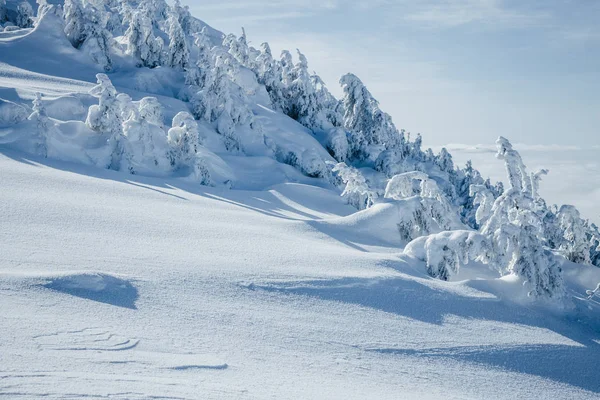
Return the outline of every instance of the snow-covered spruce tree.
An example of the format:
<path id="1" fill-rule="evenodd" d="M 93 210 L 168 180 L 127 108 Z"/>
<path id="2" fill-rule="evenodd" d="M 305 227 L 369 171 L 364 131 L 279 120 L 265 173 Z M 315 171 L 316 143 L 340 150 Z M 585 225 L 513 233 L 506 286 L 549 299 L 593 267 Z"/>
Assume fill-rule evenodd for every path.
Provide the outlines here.
<path id="1" fill-rule="evenodd" d="M 306 57 L 297 49 L 299 60 L 294 66 L 291 72 L 293 79 L 289 83 L 285 92 L 286 102 L 286 111 L 287 115 L 296 120 L 308 128 L 313 130 L 322 128 L 323 123 L 321 113 L 323 108 L 318 104 L 316 95 L 308 69 L 308 65 Z"/>
<path id="2" fill-rule="evenodd" d="M 311 74 L 311 82 L 314 89 L 317 103 L 322 108 L 325 120 L 334 127 L 341 127 L 343 124 L 343 115 L 342 113 L 343 103 L 337 99 L 330 93 L 322 79 L 317 74 Z"/>
<path id="3" fill-rule="evenodd" d="M 238 39 L 233 33 L 226 36 L 223 41 L 223 45 L 228 51 L 232 56 L 240 65 L 248 67 L 249 65 L 249 51 L 246 38 L 245 32 L 242 27 L 243 33 Z"/>
<path id="4" fill-rule="evenodd" d="M 156 98 L 150 97 L 146 97 L 140 100 L 138 112 L 131 118 L 123 123 L 123 130 L 124 134 L 127 139 L 124 148 L 124 152 L 127 156 L 123 160 L 123 169 L 127 169 L 132 174 L 140 173 L 159 174 L 165 174 L 172 170 L 169 158 L 169 148 L 167 140 L 167 136 L 163 128 L 162 113 L 161 105 Z"/>
<path id="5" fill-rule="evenodd" d="M 509 265 L 509 270 L 513 273 L 524 278 L 531 289 L 529 295 L 540 297 L 558 298 L 563 295 L 564 287 L 561 269 L 553 253 L 543 247 L 540 236 L 542 232 L 542 224 L 538 217 L 533 211 L 526 209 L 514 209 L 510 211 L 513 213 L 514 224 L 518 227 L 517 245 L 515 248 L 515 253 Z"/>
<path id="6" fill-rule="evenodd" d="M 498 150 L 497 158 L 504 160 L 511 187 L 495 200 L 490 217 L 486 221 L 481 230 L 483 234 L 489 236 L 493 251 L 493 258 L 492 263 L 496 265 L 501 273 L 510 273 L 523 277 L 531 288 L 529 293 L 534 296 L 553 297 L 560 297 L 563 292 L 562 272 L 553 254 L 543 247 L 543 223 L 540 217 L 535 211 L 535 204 L 532 195 L 532 187 L 530 179 L 519 153 L 515 150 L 507 139 L 500 137 L 497 142 Z"/>
<path id="7" fill-rule="evenodd" d="M 0 0 L 0 24 L 4 23 L 6 21 L 8 17 L 7 17 L 6 0 Z"/>
<path id="8" fill-rule="evenodd" d="M 363 175 L 359 170 L 344 163 L 339 163 L 333 168 L 333 172 L 337 173 L 345 185 L 345 188 L 341 195 L 347 202 L 349 204 L 360 210 L 366 209 L 372 206 L 379 197 L 379 193 L 371 188 Z"/>
<path id="9" fill-rule="evenodd" d="M 277 111 L 282 111 L 285 107 L 285 101 L 282 84 L 282 69 L 280 64 L 275 60 L 273 58 L 269 44 L 265 42 L 261 44 L 261 51 L 259 56 L 255 59 L 255 63 L 258 82 L 264 85 L 270 98 L 272 104 L 272 108 Z"/>
<path id="10" fill-rule="evenodd" d="M 188 67 L 190 62 L 190 53 L 187 44 L 186 36 L 180 24 L 177 13 L 171 12 L 167 21 L 168 27 L 169 45 L 167 49 L 167 65 L 173 68 L 178 68 L 182 69 Z"/>
<path id="11" fill-rule="evenodd" d="M 469 194 L 473 199 L 473 204 L 477 206 L 475 214 L 475 221 L 478 226 L 483 226 L 486 222 L 490 216 L 492 211 L 493 205 L 495 200 L 492 192 L 484 185 L 478 185 L 470 184 L 470 190 Z"/>
<path id="12" fill-rule="evenodd" d="M 102 10 L 98 9 L 89 3 L 84 4 L 79 0 L 65 0 L 64 6 L 65 34 L 74 47 L 87 52 L 96 63 L 103 67 L 104 70 L 109 71 L 112 69 L 112 59 L 110 54 L 110 50 L 112 45 L 112 37 L 110 33 L 106 28 L 109 14 Z"/>
<path id="13" fill-rule="evenodd" d="M 209 85 L 211 80 L 211 71 L 213 67 L 213 55 L 212 48 L 208 34 L 207 28 L 203 27 L 201 31 L 194 34 L 194 44 L 196 49 L 197 63 L 198 71 L 200 75 L 198 83 L 199 88 L 203 88 Z"/>
<path id="14" fill-rule="evenodd" d="M 36 93 L 33 102 L 32 112 L 28 118 L 31 121 L 35 121 L 37 131 L 34 137 L 35 153 L 46 158 L 48 153 L 47 140 L 49 132 L 53 123 L 48 117 L 42 101 L 42 97 L 40 93 Z"/>
<path id="15" fill-rule="evenodd" d="M 152 22 L 146 11 L 138 9 L 132 12 L 130 25 L 125 33 L 125 37 L 127 45 L 127 53 L 133 56 L 138 62 L 138 66 L 142 67 L 155 68 L 161 64 L 164 44 L 163 40 L 159 37 L 155 37 Z"/>
<path id="16" fill-rule="evenodd" d="M 34 11 L 29 2 L 23 1 L 17 7 L 16 25 L 22 28 L 29 28 L 33 27 L 33 23 Z"/>
<path id="17" fill-rule="evenodd" d="M 199 31 L 200 27 L 198 26 L 197 21 L 193 18 L 187 5 L 182 6 L 180 0 L 175 0 L 172 9 L 176 14 L 180 25 L 186 35 L 190 36 Z"/>
<path id="18" fill-rule="evenodd" d="M 222 135 L 226 149 L 230 151 L 243 151 L 240 139 L 237 135 L 236 128 L 245 126 L 251 129 L 255 128 L 253 113 L 248 107 L 246 95 L 240 87 L 231 80 L 232 69 L 236 67 L 229 54 L 225 53 L 215 57 L 215 66 L 211 73 L 210 83 L 197 95 L 192 104 L 196 118 L 203 118 L 210 122 L 216 122 L 216 131 Z"/>
<path id="19" fill-rule="evenodd" d="M 123 151 L 123 134 L 122 127 L 123 121 L 122 114 L 123 116 L 122 104 L 117 98 L 117 92 L 107 75 L 103 74 L 97 74 L 97 85 L 90 90 L 90 94 L 99 99 L 99 105 L 93 105 L 89 108 L 87 117 L 85 122 L 88 128 L 105 136 L 110 150 L 110 158 L 104 167 L 116 170 L 121 169 L 121 162 Z"/>
<path id="20" fill-rule="evenodd" d="M 496 142 L 498 149 L 496 156 L 499 159 L 504 161 L 511 189 L 519 191 L 523 191 L 531 196 L 533 192 L 531 180 L 526 170 L 526 168 L 519 153 L 512 148 L 512 144 L 504 137 L 500 136 Z"/>
<path id="21" fill-rule="evenodd" d="M 343 102 L 344 106 L 344 127 L 349 133 L 349 159 L 361 161 L 370 158 L 375 160 L 385 148 L 397 148 L 400 136 L 393 124 L 389 115 L 380 110 L 378 103 L 367 89 L 359 78 L 352 74 L 346 74 L 340 80 L 344 94 Z"/>
<path id="22" fill-rule="evenodd" d="M 585 223 L 580 217 L 579 211 L 573 205 L 562 205 L 558 213 L 559 227 L 562 233 L 562 241 L 560 244 L 559 249 L 565 256 L 569 260 L 576 263 L 590 264 L 590 247 L 591 243 L 586 234 Z"/>
<path id="23" fill-rule="evenodd" d="M 170 149 L 169 154 L 169 158 L 171 165 L 174 170 L 184 170 L 193 175 L 195 181 L 203 185 L 209 185 L 212 183 L 210 174 L 203 161 L 198 155 L 198 147 L 200 144 L 197 124 L 192 115 L 186 112 L 180 112 L 173 118 L 172 127 L 168 132 L 168 141 Z"/>

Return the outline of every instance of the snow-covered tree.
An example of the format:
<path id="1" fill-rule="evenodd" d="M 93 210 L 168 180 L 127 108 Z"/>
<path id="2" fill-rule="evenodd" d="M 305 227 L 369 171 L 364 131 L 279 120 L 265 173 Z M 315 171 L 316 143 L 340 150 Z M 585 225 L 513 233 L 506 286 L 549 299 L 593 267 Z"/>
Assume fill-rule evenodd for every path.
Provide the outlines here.
<path id="1" fill-rule="evenodd" d="M 507 172 L 510 185 L 514 190 L 520 191 L 524 191 L 529 194 L 533 193 L 530 176 L 528 174 L 525 166 L 519 153 L 513 149 L 512 144 L 505 138 L 501 136 L 496 142 L 498 149 L 496 156 L 499 159 L 504 161 Z"/>
<path id="2" fill-rule="evenodd" d="M 0 0 L 0 24 L 5 22 L 7 19 L 7 13 L 6 4 L 6 0 Z"/>
<path id="3" fill-rule="evenodd" d="M 167 21 L 168 27 L 169 45 L 167 51 L 167 64 L 174 68 L 186 68 L 189 64 L 190 55 L 185 34 L 179 22 L 178 15 L 171 12 Z"/>
<path id="4" fill-rule="evenodd" d="M 231 34 L 228 35 L 224 38 L 223 45 L 233 57 L 240 65 L 248 67 L 249 65 L 249 50 L 248 46 L 245 32 L 242 27 L 242 34 L 238 39 L 235 35 Z"/>
<path id="5" fill-rule="evenodd" d="M 41 93 L 36 93 L 33 102 L 32 112 L 28 119 L 31 121 L 35 121 L 36 125 L 37 131 L 34 137 L 35 148 L 36 154 L 46 157 L 48 152 L 47 143 L 48 134 L 53 124 L 50 120 L 46 112 L 45 106 L 43 105 Z"/>
<path id="6" fill-rule="evenodd" d="M 86 20 L 82 3 L 78 0 L 65 0 L 64 2 L 63 13 L 65 24 L 64 32 L 71 43 L 75 48 L 79 48 L 86 38 Z"/>
<path id="7" fill-rule="evenodd" d="M 558 214 L 559 226 L 563 239 L 560 244 L 559 248 L 568 260 L 577 263 L 590 264 L 590 242 L 586 234 L 585 223 L 580 217 L 579 211 L 573 205 L 563 205 L 560 209 Z"/>
<path id="8" fill-rule="evenodd" d="M 97 9 L 90 3 L 83 4 L 80 0 L 65 0 L 64 6 L 65 34 L 75 48 L 81 49 L 88 53 L 95 62 L 100 65 L 107 71 L 112 70 L 112 59 L 110 54 L 110 50 L 112 45 L 112 37 L 110 33 L 106 28 L 109 15 L 105 11 Z"/>
<path id="9" fill-rule="evenodd" d="M 97 85 L 90 90 L 90 94 L 99 99 L 99 104 L 93 105 L 89 108 L 86 120 L 86 125 L 94 131 L 106 136 L 108 145 L 110 150 L 110 159 L 104 167 L 116 170 L 120 170 L 121 159 L 123 150 L 122 143 L 122 134 L 123 114 L 121 102 L 117 99 L 117 92 L 107 75 L 103 74 L 97 74 Z"/>
<path id="10" fill-rule="evenodd" d="M 534 199 L 535 200 L 540 199 L 539 190 L 539 186 L 543 176 L 548 174 L 550 170 L 546 169 L 541 169 L 536 172 L 531 174 L 531 178 L 532 192 L 531 194 Z"/>
<path id="11" fill-rule="evenodd" d="M 564 287 L 561 269 L 553 253 L 543 247 L 540 237 L 542 230 L 541 222 L 533 211 L 527 209 L 511 210 L 514 225 L 518 227 L 516 240 L 518 244 L 515 248 L 515 252 L 509 265 L 509 269 L 512 273 L 524 278 L 531 289 L 529 294 L 538 297 L 559 298 L 563 295 Z"/>
<path id="12" fill-rule="evenodd" d="M 285 108 L 285 100 L 283 92 L 282 79 L 282 69 L 280 64 L 273 59 L 269 44 L 265 42 L 261 44 L 261 50 L 260 54 L 255 61 L 258 82 L 264 85 L 270 98 L 274 110 L 281 111 Z"/>
<path id="13" fill-rule="evenodd" d="M 32 6 L 27 1 L 23 1 L 17 6 L 17 10 L 16 23 L 20 28 L 29 28 L 33 27 L 33 22 L 34 12 Z"/>
<path id="14" fill-rule="evenodd" d="M 186 35 L 192 35 L 200 30 L 197 21 L 193 18 L 187 5 L 182 6 L 180 0 L 175 0 L 173 7 L 173 10 L 176 14 L 178 18 L 179 23 Z"/>
<path id="15" fill-rule="evenodd" d="M 163 123 L 161 106 L 157 99 L 152 97 L 146 97 L 140 100 L 138 112 L 123 124 L 123 131 L 127 140 L 124 147 L 123 168 L 128 170 L 133 174 L 140 173 L 163 174 L 172 171 L 171 163 L 169 159 L 169 147 L 166 134 L 162 127 Z"/>
<path id="16" fill-rule="evenodd" d="M 379 197 L 378 193 L 370 187 L 363 174 L 359 170 L 344 163 L 339 163 L 333 168 L 333 172 L 337 173 L 345 185 L 345 188 L 341 195 L 349 204 L 360 210 L 361 210 L 371 207 Z"/>
<path id="17" fill-rule="evenodd" d="M 327 135 L 327 140 L 326 147 L 329 152 L 336 160 L 340 162 L 344 162 L 347 160 L 349 148 L 349 145 L 345 129 L 340 128 L 332 128 Z"/>
<path id="18" fill-rule="evenodd" d="M 399 133 L 393 124 L 389 115 L 380 110 L 378 103 L 367 89 L 359 78 L 352 74 L 346 74 L 340 80 L 344 94 L 343 102 L 344 106 L 344 127 L 349 133 L 349 159 L 354 160 L 364 160 L 368 158 L 376 158 L 386 147 L 390 148 L 396 146 L 399 140 Z"/>
<path id="19" fill-rule="evenodd" d="M 132 13 L 130 25 L 125 33 L 125 37 L 127 45 L 127 53 L 131 55 L 137 59 L 139 66 L 143 66 L 151 68 L 155 68 L 161 64 L 164 43 L 162 39 L 154 35 L 154 31 L 151 20 L 144 10 L 136 10 Z"/>
<path id="20" fill-rule="evenodd" d="M 231 151 L 243 151 L 242 146 L 239 138 L 236 132 L 236 127 L 247 126 L 253 129 L 254 125 L 254 119 L 252 111 L 248 107 L 246 97 L 242 89 L 232 81 L 228 72 L 232 68 L 230 56 L 220 55 L 215 58 L 215 67 L 212 72 L 210 84 L 203 89 L 198 95 L 193 104 L 194 113 L 197 118 L 203 118 L 210 122 L 216 122 L 216 126 L 217 132 L 223 136 L 225 147 Z"/>
<path id="21" fill-rule="evenodd" d="M 481 227 L 487 221 L 491 214 L 494 203 L 494 197 L 492 192 L 484 185 L 475 185 L 471 184 L 470 187 L 470 196 L 474 198 L 473 203 L 474 205 L 478 206 L 475 214 L 476 224 Z"/>
<path id="22" fill-rule="evenodd" d="M 180 112 L 173 118 L 172 127 L 168 132 L 168 141 L 170 148 L 169 157 L 171 165 L 174 170 L 187 170 L 200 184 L 207 185 L 211 185 L 211 179 L 210 174 L 203 161 L 198 154 L 198 147 L 200 144 L 197 124 L 192 115 L 186 112 Z"/>
<path id="23" fill-rule="evenodd" d="M 511 187 L 495 200 L 491 214 L 482 227 L 481 232 L 490 237 L 493 250 L 493 262 L 502 273 L 511 273 L 523 277 L 529 285 L 531 295 L 549 297 L 558 297 L 562 295 L 563 287 L 561 270 L 552 253 L 543 247 L 543 221 L 535 211 L 532 187 L 530 178 L 520 156 L 507 139 L 500 137 L 497 142 L 498 150 L 497 158 L 504 160 Z"/>
<path id="24" fill-rule="evenodd" d="M 470 262 L 475 260 L 486 262 L 490 252 L 490 246 L 487 237 L 476 232 L 463 230 L 457 230 L 455 231 L 447 231 L 436 234 L 420 237 L 410 242 L 405 248 L 404 253 L 415 258 L 425 261 L 428 275 L 446 281 L 459 272 L 460 267 L 466 265 Z"/>

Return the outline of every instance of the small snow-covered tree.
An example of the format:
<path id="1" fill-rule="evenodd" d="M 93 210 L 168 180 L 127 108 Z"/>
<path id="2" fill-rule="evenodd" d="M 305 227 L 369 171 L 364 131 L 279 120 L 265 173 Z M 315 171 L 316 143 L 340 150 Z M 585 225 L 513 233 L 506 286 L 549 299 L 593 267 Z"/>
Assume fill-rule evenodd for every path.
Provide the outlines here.
<path id="1" fill-rule="evenodd" d="M 190 55 L 185 34 L 179 22 L 178 15 L 171 12 L 167 21 L 168 27 L 169 45 L 167 51 L 167 64 L 174 68 L 186 68 L 189 64 Z"/>
<path id="2" fill-rule="evenodd" d="M 336 160 L 340 162 L 344 162 L 347 160 L 349 148 L 349 145 L 345 129 L 340 128 L 332 128 L 327 135 L 327 140 L 326 147 L 329 152 Z"/>
<path id="3" fill-rule="evenodd" d="M 496 156 L 499 159 L 504 161 L 508 176 L 509 181 L 511 188 L 520 191 L 524 191 L 529 194 L 533 193 L 530 176 L 527 173 L 526 168 L 519 153 L 513 149 L 512 144 L 505 138 L 501 136 L 496 142 L 498 149 Z"/>
<path id="4" fill-rule="evenodd" d="M 127 139 L 124 151 L 126 155 L 123 160 L 124 167 L 132 174 L 141 173 L 154 173 L 163 174 L 172 170 L 171 163 L 168 156 L 169 152 L 169 148 L 166 134 L 162 127 L 162 113 L 161 106 L 157 99 L 152 97 L 146 97 L 140 100 L 138 112 L 131 118 L 123 123 L 123 130 L 124 134 Z"/>
<path id="5" fill-rule="evenodd" d="M 121 120 L 126 121 L 131 118 L 134 117 L 137 112 L 137 107 L 134 105 L 130 96 L 124 93 L 119 93 L 116 97 L 119 104 L 120 109 L 121 113 Z"/>
<path id="6" fill-rule="evenodd" d="M 137 10 L 132 13 L 130 25 L 125 33 L 125 37 L 127 45 L 127 53 L 135 57 L 138 61 L 138 65 L 153 68 L 158 67 L 161 63 L 164 44 L 162 38 L 154 36 L 152 22 L 145 11 L 141 10 Z"/>
<path id="7" fill-rule="evenodd" d="M 577 263 L 590 264 L 590 242 L 586 234 L 585 223 L 580 217 L 579 211 L 573 205 L 562 205 L 558 214 L 559 225 L 563 239 L 559 247 L 559 249 L 565 256 L 570 261 Z"/>
<path id="8" fill-rule="evenodd" d="M 544 249 L 540 236 L 542 232 L 542 226 L 537 215 L 533 211 L 526 209 L 514 209 L 510 211 L 513 215 L 514 223 L 517 227 L 517 245 L 512 259 L 509 265 L 509 270 L 513 273 L 524 278 L 531 289 L 529 294 L 538 297 L 559 298 L 563 295 L 564 287 L 561 268 L 551 251 Z"/>
<path id="9" fill-rule="evenodd" d="M 47 114 L 42 101 L 42 97 L 40 93 L 36 93 L 33 102 L 32 112 L 28 119 L 31 121 L 35 121 L 37 130 L 36 134 L 34 137 L 34 144 L 37 154 L 46 157 L 48 152 L 47 141 L 48 135 L 52 124 Z"/>
<path id="10" fill-rule="evenodd" d="M 119 170 L 123 151 L 122 144 L 122 133 L 123 115 L 121 103 L 117 98 L 117 92 L 107 75 L 103 74 L 97 74 L 97 85 L 90 90 L 90 94 L 99 99 L 99 104 L 93 105 L 89 108 L 86 120 L 86 125 L 92 130 L 106 136 L 108 145 L 110 150 L 110 160 L 105 167 L 110 169 Z"/>
<path id="11" fill-rule="evenodd" d="M 531 194 L 535 201 L 536 200 L 540 198 L 539 191 L 540 182 L 541 182 L 543 176 L 548 174 L 550 170 L 546 169 L 541 169 L 536 172 L 531 174 L 531 178 L 532 192 Z"/>
<path id="12" fill-rule="evenodd" d="M 476 222 L 478 226 L 482 226 L 487 221 L 491 214 L 494 203 L 494 199 L 493 194 L 485 185 L 470 185 L 470 196 L 474 198 L 473 203 L 474 205 L 478 206 L 475 214 Z"/>
<path id="13" fill-rule="evenodd" d="M 20 28 L 29 28 L 33 27 L 33 22 L 34 12 L 32 7 L 29 2 L 23 1 L 17 6 L 17 10 L 16 23 Z"/>
<path id="14" fill-rule="evenodd" d="M 379 197 L 378 193 L 374 190 L 370 188 L 368 182 L 359 170 L 344 163 L 338 163 L 333 169 L 340 177 L 345 186 L 345 188 L 341 195 L 349 204 L 360 210 L 361 210 L 371 207 Z"/>
<path id="15" fill-rule="evenodd" d="M 180 112 L 174 117 L 172 125 L 168 132 L 168 141 L 170 148 L 169 157 L 172 168 L 176 170 L 187 169 L 198 183 L 205 185 L 211 185 L 211 176 L 203 161 L 198 154 L 198 147 L 200 144 L 197 124 L 192 115 L 186 112 Z"/>
<path id="16" fill-rule="evenodd" d="M 460 268 L 472 261 L 479 261 L 486 262 L 490 252 L 490 246 L 487 237 L 474 231 L 458 230 L 454 231 L 446 231 L 426 236 L 420 237 L 410 242 L 405 248 L 404 253 L 426 262 L 427 273 L 431 276 L 446 281 L 458 273 Z"/>

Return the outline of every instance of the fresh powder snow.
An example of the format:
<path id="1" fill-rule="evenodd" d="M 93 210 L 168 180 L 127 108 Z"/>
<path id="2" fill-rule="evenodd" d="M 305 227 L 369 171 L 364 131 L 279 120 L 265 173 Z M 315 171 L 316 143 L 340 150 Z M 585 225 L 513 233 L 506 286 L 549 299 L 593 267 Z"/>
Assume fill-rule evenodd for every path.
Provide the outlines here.
<path id="1" fill-rule="evenodd" d="M 600 237 L 593 203 L 554 190 L 554 181 L 569 179 L 562 163 L 542 164 L 555 149 L 531 149 L 501 137 L 491 146 L 422 149 L 422 137 L 399 129 L 358 76 L 350 73 L 340 78 L 343 98 L 334 98 L 301 50 L 274 55 L 268 43 L 254 45 L 242 28 L 240 36 L 222 33 L 196 18 L 179 1 L 75 0 L 33 2 L 0 0 L 0 396 L 9 399 L 570 399 L 597 399 L 600 395 Z"/>

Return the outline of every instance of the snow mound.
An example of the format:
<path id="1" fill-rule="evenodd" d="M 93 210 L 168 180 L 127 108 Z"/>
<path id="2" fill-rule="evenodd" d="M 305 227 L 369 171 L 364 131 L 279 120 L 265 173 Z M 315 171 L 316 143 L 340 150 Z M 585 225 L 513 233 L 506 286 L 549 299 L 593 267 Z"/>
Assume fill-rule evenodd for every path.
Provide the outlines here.
<path id="1" fill-rule="evenodd" d="M 49 289 L 75 296 L 120 307 L 136 309 L 135 302 L 139 296 L 137 288 L 128 280 L 112 275 L 101 273 L 86 272 L 63 275 L 52 277 L 43 286 Z"/>

